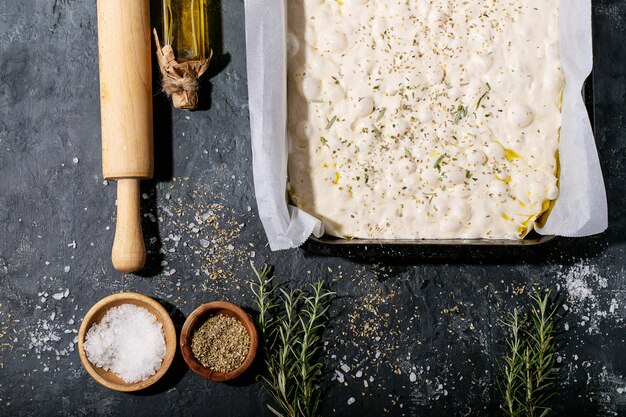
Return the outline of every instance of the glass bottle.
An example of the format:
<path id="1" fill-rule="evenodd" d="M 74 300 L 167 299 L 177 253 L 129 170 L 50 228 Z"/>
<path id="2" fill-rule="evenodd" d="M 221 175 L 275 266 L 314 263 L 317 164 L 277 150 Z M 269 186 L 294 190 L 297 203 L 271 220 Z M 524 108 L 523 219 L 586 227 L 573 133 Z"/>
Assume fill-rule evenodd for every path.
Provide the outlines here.
<path id="1" fill-rule="evenodd" d="M 164 43 L 172 46 L 175 55 L 178 62 L 201 60 L 207 59 L 210 55 L 209 36 L 209 6 L 210 0 L 163 0 L 163 31 Z"/>

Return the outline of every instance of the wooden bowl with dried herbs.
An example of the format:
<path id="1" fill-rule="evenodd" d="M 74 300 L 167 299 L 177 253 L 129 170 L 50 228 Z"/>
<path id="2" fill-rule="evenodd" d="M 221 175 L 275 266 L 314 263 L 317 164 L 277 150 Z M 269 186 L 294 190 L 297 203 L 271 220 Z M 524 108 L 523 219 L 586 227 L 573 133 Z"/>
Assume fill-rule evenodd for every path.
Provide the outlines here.
<path id="1" fill-rule="evenodd" d="M 206 379 L 217 382 L 229 381 L 241 375 L 250 367 L 256 356 L 258 344 L 258 333 L 253 321 L 243 309 L 229 302 L 218 301 L 204 304 L 191 313 L 185 322 L 181 332 L 180 340 L 181 352 L 186 363 L 194 372 Z"/>

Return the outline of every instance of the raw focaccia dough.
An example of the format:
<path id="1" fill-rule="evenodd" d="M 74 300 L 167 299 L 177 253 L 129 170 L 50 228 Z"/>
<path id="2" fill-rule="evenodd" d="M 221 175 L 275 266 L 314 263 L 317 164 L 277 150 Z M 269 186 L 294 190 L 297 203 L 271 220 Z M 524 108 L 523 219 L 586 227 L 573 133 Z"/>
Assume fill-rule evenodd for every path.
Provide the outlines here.
<path id="1" fill-rule="evenodd" d="M 563 84 L 558 47 L 558 1 L 534 0 L 508 2 L 477 0 L 466 2 L 443 0 L 289 0 L 288 81 L 290 155 L 289 159 L 290 195 L 296 205 L 323 220 L 328 234 L 346 237 L 396 239 L 429 238 L 497 238 L 518 239 L 526 234 L 557 195 L 557 152 L 561 122 L 560 103 Z"/>

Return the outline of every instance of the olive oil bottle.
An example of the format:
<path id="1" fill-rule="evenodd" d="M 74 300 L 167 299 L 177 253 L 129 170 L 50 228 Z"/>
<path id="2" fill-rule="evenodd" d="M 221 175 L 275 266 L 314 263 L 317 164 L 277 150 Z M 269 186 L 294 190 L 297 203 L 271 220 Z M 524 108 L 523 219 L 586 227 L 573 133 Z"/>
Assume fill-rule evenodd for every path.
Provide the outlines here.
<path id="1" fill-rule="evenodd" d="M 164 43 L 172 47 L 178 62 L 204 60 L 210 58 L 209 33 L 209 6 L 210 0 L 163 0 L 163 31 Z"/>

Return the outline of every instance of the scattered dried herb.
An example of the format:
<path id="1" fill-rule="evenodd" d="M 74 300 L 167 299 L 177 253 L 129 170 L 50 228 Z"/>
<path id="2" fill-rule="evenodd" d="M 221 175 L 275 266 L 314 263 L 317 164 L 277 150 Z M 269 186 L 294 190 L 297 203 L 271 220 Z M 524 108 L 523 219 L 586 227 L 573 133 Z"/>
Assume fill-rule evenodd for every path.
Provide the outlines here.
<path id="1" fill-rule="evenodd" d="M 439 157 L 436 161 L 433 167 L 433 168 L 439 170 L 437 171 L 441 172 L 441 164 L 443 160 L 446 156 L 446 154 L 444 154 L 440 156 Z"/>
<path id="2" fill-rule="evenodd" d="M 375 138 L 379 140 L 382 139 L 382 132 L 379 128 L 374 125 L 372 125 L 372 131 L 374 132 L 375 136 Z"/>
<path id="3" fill-rule="evenodd" d="M 272 284 L 271 267 L 265 266 L 258 271 L 253 266 L 257 279 L 249 284 L 255 298 L 259 312 L 257 320 L 263 339 L 264 360 L 267 370 L 267 375 L 260 376 L 265 388 L 274 400 L 274 404 L 267 404 L 268 409 L 278 417 L 313 417 L 318 415 L 320 396 L 317 382 L 321 374 L 322 365 L 318 357 L 321 350 L 321 341 L 320 336 L 327 323 L 330 298 L 334 293 L 324 287 L 324 283 L 320 281 L 306 289 L 285 290 Z"/>
<path id="4" fill-rule="evenodd" d="M 378 122 L 383 118 L 385 114 L 387 109 L 386 108 L 382 108 L 379 113 L 378 118 L 377 116 L 376 122 Z"/>
<path id="5" fill-rule="evenodd" d="M 240 321 L 233 317 L 219 314 L 211 317 L 194 332 L 191 343 L 191 349 L 194 356 L 202 365 L 216 372 L 229 372 L 239 367 L 244 361 L 249 351 L 250 343 L 250 337 L 246 329 Z"/>
<path id="6" fill-rule="evenodd" d="M 463 118 L 467 116 L 468 112 L 467 107 L 462 105 L 463 104 L 459 104 L 458 107 L 457 107 L 452 110 L 453 118 L 453 123 L 455 124 L 459 124 L 459 123 L 462 119 Z"/>
<path id="7" fill-rule="evenodd" d="M 482 101 L 487 95 L 491 90 L 491 87 L 489 83 L 487 82 L 486 84 L 487 90 L 479 99 L 476 105 L 476 109 L 477 111 L 480 106 Z"/>
<path id="8" fill-rule="evenodd" d="M 331 128 L 337 120 L 337 116 L 335 115 L 329 120 L 327 126 L 326 125 L 326 130 L 330 130 Z"/>

